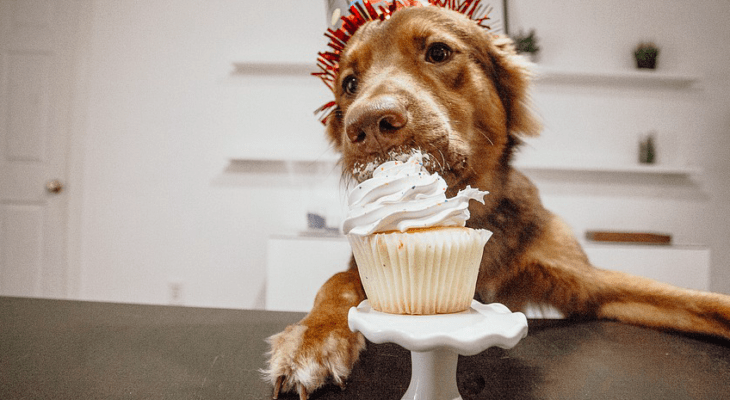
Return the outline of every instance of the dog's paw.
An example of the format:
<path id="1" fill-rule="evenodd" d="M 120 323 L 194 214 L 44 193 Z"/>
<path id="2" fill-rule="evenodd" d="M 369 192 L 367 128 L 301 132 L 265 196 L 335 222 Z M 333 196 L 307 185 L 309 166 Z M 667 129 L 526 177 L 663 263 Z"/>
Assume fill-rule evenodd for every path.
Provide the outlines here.
<path id="1" fill-rule="evenodd" d="M 308 399 L 308 394 L 329 383 L 333 383 L 344 389 L 345 382 L 359 356 L 360 351 L 365 348 L 365 338 L 359 333 L 354 333 L 346 329 L 329 328 L 297 324 L 288 326 L 285 330 L 267 339 L 271 347 L 268 369 L 260 371 L 264 374 L 264 379 L 271 382 L 274 387 L 274 399 L 278 398 L 279 392 L 288 392 L 294 390 L 299 393 L 300 399 Z"/>

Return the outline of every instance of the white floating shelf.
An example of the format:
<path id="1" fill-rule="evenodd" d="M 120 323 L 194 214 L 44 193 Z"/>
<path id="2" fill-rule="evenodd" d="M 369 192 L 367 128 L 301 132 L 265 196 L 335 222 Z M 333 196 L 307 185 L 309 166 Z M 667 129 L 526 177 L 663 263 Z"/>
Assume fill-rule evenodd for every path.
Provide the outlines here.
<path id="1" fill-rule="evenodd" d="M 318 157 L 309 157 L 305 155 L 300 155 L 288 157 L 263 154 L 259 156 L 233 156 L 229 157 L 229 162 L 242 163 L 288 163 L 286 162 L 299 163 L 326 164 L 334 164 L 338 162 L 339 158 L 328 154 L 322 155 Z"/>
<path id="2" fill-rule="evenodd" d="M 315 63 L 299 62 L 234 62 L 233 65 L 234 69 L 232 73 L 234 75 L 308 75 L 318 70 Z"/>
<path id="3" fill-rule="evenodd" d="M 574 173 L 596 173 L 671 176 L 696 176 L 702 174 L 702 169 L 698 167 L 688 166 L 656 165 L 642 165 L 638 164 L 632 165 L 575 165 L 543 164 L 531 162 L 518 162 L 512 164 L 517 169 L 523 171 Z M 257 155 L 249 155 L 233 156 L 229 158 L 229 162 L 246 163 L 284 163 L 333 164 L 338 162 L 338 156 L 329 152 L 324 154 L 309 157 L 301 154 L 293 154 L 289 156 L 280 156 L 262 153 Z"/>
<path id="4" fill-rule="evenodd" d="M 698 75 L 660 71 L 636 69 L 632 70 L 598 71 L 583 71 L 536 65 L 534 69 L 535 75 L 535 83 L 609 84 L 620 85 L 633 85 L 637 84 L 681 87 L 686 86 L 691 86 L 702 80 Z M 277 61 L 261 62 L 233 62 L 234 69 L 232 73 L 236 75 L 259 75 L 263 74 L 278 75 L 308 75 L 319 70 L 315 63 L 290 61 L 282 62 Z"/>
<path id="5" fill-rule="evenodd" d="M 592 165 L 588 164 L 582 165 L 575 165 L 567 164 L 563 165 L 557 164 L 544 164 L 528 162 L 515 162 L 514 167 L 520 170 L 529 171 L 545 171 L 575 173 L 592 173 L 635 174 L 675 176 L 687 176 L 698 175 L 702 173 L 701 168 L 690 166 L 678 166 L 655 164 L 634 164 L 622 165 L 618 164 L 614 165 Z"/>
<path id="6" fill-rule="evenodd" d="M 298 148 L 260 149 L 248 149 L 241 151 L 237 151 L 229 157 L 229 162 L 248 163 L 284 163 L 288 162 L 299 163 L 311 163 L 334 164 L 339 160 L 339 156 L 331 150 L 312 147 L 306 149 Z"/>
<path id="7" fill-rule="evenodd" d="M 553 67 L 538 66 L 533 69 L 536 75 L 535 83 L 587 84 L 620 85 L 646 85 L 676 87 L 688 87 L 700 82 L 700 77 L 695 75 L 667 72 L 652 70 L 640 70 L 594 71 L 584 71 L 561 69 Z"/>

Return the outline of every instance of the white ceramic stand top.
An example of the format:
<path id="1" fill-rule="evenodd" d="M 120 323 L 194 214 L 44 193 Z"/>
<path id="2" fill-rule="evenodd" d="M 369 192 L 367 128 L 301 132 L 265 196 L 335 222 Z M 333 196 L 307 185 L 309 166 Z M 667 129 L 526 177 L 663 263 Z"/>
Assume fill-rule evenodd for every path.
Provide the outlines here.
<path id="1" fill-rule="evenodd" d="M 411 383 L 402 400 L 448 400 L 461 399 L 456 384 L 456 368 L 459 355 L 475 355 L 491 347 L 512 348 L 527 335 L 527 320 L 524 314 L 517 312 L 513 313 L 504 305 L 496 303 L 487 305 L 473 301 L 470 309 L 459 313 L 431 315 L 408 315 L 390 314 L 376 311 L 371 308 L 369 302 L 365 300 L 357 306 L 350 309 L 348 319 L 350 329 L 355 332 L 360 332 L 369 340 L 375 343 L 395 343 L 411 351 L 412 365 Z"/>

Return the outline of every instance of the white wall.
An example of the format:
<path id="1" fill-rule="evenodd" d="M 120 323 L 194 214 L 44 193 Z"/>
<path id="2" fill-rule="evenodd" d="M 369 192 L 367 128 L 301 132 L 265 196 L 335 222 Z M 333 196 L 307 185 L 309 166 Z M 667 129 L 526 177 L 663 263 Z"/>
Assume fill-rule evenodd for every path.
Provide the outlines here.
<path id="1" fill-rule="evenodd" d="M 266 236 L 285 230 L 296 230 L 305 225 L 304 212 L 298 204 L 304 195 L 288 188 L 293 180 L 278 172 L 256 171 L 229 164 L 228 159 L 240 143 L 265 141 L 270 132 L 249 129 L 251 115 L 263 113 L 249 83 L 232 76 L 233 62 L 243 60 L 281 61 L 313 58 L 320 47 L 324 15 L 323 6 L 301 8 L 296 0 L 272 2 L 244 1 L 154 1 L 136 2 L 95 0 L 91 42 L 89 46 L 85 136 L 83 147 L 83 186 L 79 296 L 83 299 L 156 303 L 168 302 L 168 281 L 183 283 L 183 301 L 187 304 L 236 307 L 262 306 Z M 309 119 L 318 103 L 301 104 L 300 110 L 281 110 L 280 118 L 287 119 L 290 112 L 303 112 Z M 306 21 L 294 26 L 296 32 L 281 34 L 299 20 Z M 306 80 L 323 91 L 314 79 Z"/>
<path id="2" fill-rule="evenodd" d="M 260 152 L 270 142 L 286 141 L 283 147 L 323 147 L 312 112 L 327 98 L 326 88 L 314 78 L 278 75 L 232 76 L 233 61 L 313 62 L 317 51 L 323 48 L 324 11 L 321 2 L 281 1 L 156 1 L 136 2 L 95 0 L 82 93 L 83 139 L 72 145 L 82 165 L 73 181 L 81 182 L 80 227 L 77 240 L 80 268 L 78 299 L 152 303 L 168 303 L 169 282 L 182 283 L 185 305 L 250 308 L 263 306 L 267 236 L 276 233 L 296 232 L 305 228 L 307 210 L 338 209 L 342 194 L 335 166 L 300 162 L 229 162 L 231 156 Z M 730 40 L 730 29 L 724 21 L 730 10 L 727 2 L 621 1 L 604 2 L 512 0 L 514 24 L 537 28 L 543 47 L 542 64 L 587 69 L 630 69 L 629 49 L 637 41 L 649 36 L 663 47 L 660 69 L 701 74 L 703 89 L 691 93 L 661 92 L 648 99 L 636 90 L 627 95 L 608 91 L 595 98 L 583 88 L 565 88 L 535 96 L 547 126 L 546 135 L 532 146 L 545 146 L 545 154 L 556 154 L 567 145 L 580 149 L 598 142 L 608 146 L 601 154 L 620 158 L 635 131 L 654 128 L 682 142 L 681 159 L 705 169 L 701 179 L 650 178 L 639 182 L 619 176 L 585 176 L 586 181 L 540 173 L 535 176 L 548 206 L 564 216 L 578 231 L 599 228 L 658 230 L 672 233 L 678 243 L 702 243 L 712 246 L 713 289 L 730 293 L 730 225 L 722 217 L 730 213 L 730 183 L 722 176 L 730 171 L 730 102 L 728 86 L 730 47 L 717 45 Z M 632 125 L 644 108 L 652 116 L 646 121 Z M 286 102 L 290 94 L 305 100 L 293 105 Z"/>

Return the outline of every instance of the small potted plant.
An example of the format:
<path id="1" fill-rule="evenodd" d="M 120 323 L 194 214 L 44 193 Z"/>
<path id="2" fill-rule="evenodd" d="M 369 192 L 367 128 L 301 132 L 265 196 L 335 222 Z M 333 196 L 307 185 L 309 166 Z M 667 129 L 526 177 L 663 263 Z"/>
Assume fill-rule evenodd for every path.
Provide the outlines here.
<path id="1" fill-rule="evenodd" d="M 655 69 L 656 67 L 657 58 L 659 51 L 658 47 L 654 43 L 650 42 L 641 42 L 636 48 L 634 52 L 637 68 L 644 69 Z"/>
<path id="2" fill-rule="evenodd" d="M 639 162 L 643 164 L 654 164 L 656 160 L 656 154 L 655 139 L 656 133 L 652 131 L 648 133 L 641 136 L 639 144 Z"/>
<path id="3" fill-rule="evenodd" d="M 537 61 L 537 55 L 540 49 L 537 42 L 538 41 L 534 28 L 528 32 L 530 33 L 525 34 L 521 32 L 513 36 L 513 41 L 515 45 L 515 48 L 518 54 L 522 54 L 528 57 L 533 62 Z"/>

